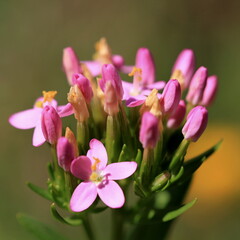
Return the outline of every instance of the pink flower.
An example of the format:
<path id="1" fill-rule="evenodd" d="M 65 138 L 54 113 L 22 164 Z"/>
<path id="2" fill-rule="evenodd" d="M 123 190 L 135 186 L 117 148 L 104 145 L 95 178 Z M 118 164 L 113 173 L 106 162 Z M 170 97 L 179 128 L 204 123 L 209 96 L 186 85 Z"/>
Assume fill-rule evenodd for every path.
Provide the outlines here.
<path id="1" fill-rule="evenodd" d="M 69 84 L 72 85 L 72 78 L 73 74 L 83 73 L 82 72 L 82 68 L 81 70 L 80 62 L 75 52 L 72 47 L 68 47 L 63 50 L 63 58 L 62 62 L 63 66 L 63 69 L 67 77 Z"/>
<path id="2" fill-rule="evenodd" d="M 32 141 L 33 146 L 37 147 L 41 145 L 46 141 L 42 131 L 41 124 L 41 118 L 44 106 L 50 106 L 54 107 L 57 111 L 60 117 L 64 117 L 73 114 L 73 110 L 71 104 L 69 104 L 62 106 L 58 106 L 57 101 L 50 97 L 50 98 L 41 97 L 36 100 L 36 101 L 32 109 L 28 109 L 14 114 L 10 116 L 9 121 L 10 124 L 14 127 L 20 129 L 29 129 L 34 128 L 34 131 Z M 47 92 L 44 94 L 48 94 L 52 92 Z"/>
<path id="3" fill-rule="evenodd" d="M 159 126 L 159 122 L 158 118 L 149 112 L 145 112 L 142 117 L 139 139 L 142 144 L 144 148 L 154 148 L 156 145 L 159 138 L 159 129 L 158 124 Z"/>
<path id="4" fill-rule="evenodd" d="M 61 137 L 62 133 L 62 122 L 59 116 L 54 107 L 50 106 L 45 106 L 42 112 L 41 122 L 41 126 L 43 134 L 47 142 L 48 142 L 51 144 L 56 144 L 59 138 Z"/>
<path id="5" fill-rule="evenodd" d="M 126 105 L 132 107 L 137 106 L 142 104 L 145 100 L 147 95 L 151 94 L 150 93 L 154 88 L 159 90 L 163 88 L 165 86 L 165 82 L 161 81 L 155 82 L 155 78 L 156 73 L 154 60 L 152 55 L 149 49 L 145 48 L 141 48 L 137 51 L 135 63 L 136 66 L 131 68 L 132 72 L 128 75 L 133 76 L 133 83 L 125 82 L 123 80 L 123 87 L 124 91 L 123 100 L 126 100 Z"/>
<path id="6" fill-rule="evenodd" d="M 104 146 L 101 142 L 96 139 L 92 139 L 90 142 L 90 149 L 87 153 L 87 156 L 81 156 L 74 160 L 71 165 L 71 171 L 74 176 L 78 178 L 83 180 L 74 191 L 71 198 L 70 203 L 70 207 L 72 211 L 76 212 L 80 212 L 88 208 L 95 200 L 98 195 L 105 204 L 111 208 L 121 208 L 125 202 L 125 198 L 122 190 L 118 184 L 113 180 L 119 180 L 124 179 L 132 175 L 136 170 L 137 166 L 136 162 L 122 162 L 114 163 L 107 165 L 108 158 L 106 150 Z"/>
<path id="7" fill-rule="evenodd" d="M 181 51 L 176 60 L 172 70 L 172 74 L 174 74 L 175 71 L 180 71 L 183 79 L 182 78 L 183 84 L 183 89 L 187 88 L 189 84 L 195 68 L 195 56 L 193 50 L 189 49 L 185 49 Z M 173 76 L 172 78 L 174 78 Z"/>
<path id="8" fill-rule="evenodd" d="M 191 141 L 196 142 L 202 134 L 206 128 L 208 120 L 208 112 L 206 108 L 201 106 L 196 106 L 198 107 L 194 107 L 189 113 L 187 117 L 187 120 L 182 130 L 183 136 L 184 134 L 184 138 Z"/>
<path id="9" fill-rule="evenodd" d="M 207 82 L 204 90 L 202 99 L 200 104 L 204 106 L 208 106 L 211 105 L 215 98 L 217 92 L 218 84 L 218 79 L 216 75 L 212 75 L 207 78 Z"/>

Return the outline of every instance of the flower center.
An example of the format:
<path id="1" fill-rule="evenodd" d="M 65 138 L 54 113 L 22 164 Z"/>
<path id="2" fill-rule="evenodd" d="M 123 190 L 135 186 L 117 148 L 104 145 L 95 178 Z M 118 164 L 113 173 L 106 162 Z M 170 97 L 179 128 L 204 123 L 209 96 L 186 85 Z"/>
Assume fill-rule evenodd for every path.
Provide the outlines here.
<path id="1" fill-rule="evenodd" d="M 43 108 L 43 104 L 46 102 L 51 102 L 55 97 L 57 93 L 57 91 L 42 91 L 43 96 L 43 100 L 41 101 L 37 101 L 35 104 L 36 107 Z"/>
<path id="2" fill-rule="evenodd" d="M 102 181 L 103 180 L 103 176 L 101 176 L 100 172 L 98 170 L 98 165 L 101 161 L 100 159 L 93 157 L 93 158 L 95 161 L 93 165 L 91 166 L 92 172 L 90 176 L 90 181 L 98 183 Z"/>

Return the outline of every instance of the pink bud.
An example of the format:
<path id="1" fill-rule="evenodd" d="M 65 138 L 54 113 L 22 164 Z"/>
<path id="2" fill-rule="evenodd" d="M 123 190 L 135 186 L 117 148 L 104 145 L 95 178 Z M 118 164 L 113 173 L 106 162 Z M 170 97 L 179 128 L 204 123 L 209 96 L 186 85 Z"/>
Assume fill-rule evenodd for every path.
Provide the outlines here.
<path id="1" fill-rule="evenodd" d="M 186 105 L 184 101 L 182 100 L 181 99 L 176 110 L 170 117 L 167 122 L 167 127 L 170 128 L 178 128 L 181 124 L 185 116 L 186 112 Z"/>
<path id="2" fill-rule="evenodd" d="M 59 166 L 63 168 L 65 171 L 69 171 L 71 163 L 74 158 L 74 151 L 73 146 L 68 140 L 66 137 L 61 137 L 58 139 L 57 146 L 57 152 L 58 162 Z"/>
<path id="3" fill-rule="evenodd" d="M 185 139 L 190 140 L 194 142 L 196 142 L 202 134 L 206 128 L 208 120 L 208 112 L 206 108 L 201 106 L 197 106 L 190 111 L 187 117 L 187 120 L 182 130 L 182 132 L 184 136 Z"/>
<path id="4" fill-rule="evenodd" d="M 176 60 L 172 70 L 172 73 L 177 70 L 180 70 L 183 75 L 184 81 L 184 89 L 188 87 L 192 76 L 195 68 L 195 56 L 193 50 L 189 49 L 185 49 L 181 51 Z"/>
<path id="5" fill-rule="evenodd" d="M 172 79 L 168 81 L 163 91 L 160 102 L 161 103 L 162 111 L 165 115 L 173 114 L 177 108 L 180 100 L 181 98 L 181 87 L 178 81 L 179 80 Z"/>
<path id="6" fill-rule="evenodd" d="M 211 104 L 214 100 L 217 92 L 218 84 L 218 79 L 216 75 L 212 75 L 214 76 L 210 76 L 207 78 L 207 82 L 204 90 L 203 95 L 201 102 L 201 105 L 207 106 L 211 105 Z"/>
<path id="7" fill-rule="evenodd" d="M 120 101 L 122 100 L 123 92 L 122 81 L 115 67 L 111 64 L 104 64 L 102 67 L 102 78 L 99 83 L 103 91 L 105 91 L 105 86 L 108 81 L 110 81 L 112 85 L 116 92 L 118 100 Z"/>
<path id="8" fill-rule="evenodd" d="M 140 134 L 139 139 L 142 144 L 144 148 L 154 148 L 156 145 L 159 138 L 159 123 L 158 118 L 149 112 L 145 112 L 142 117 L 142 120 L 140 130 Z"/>
<path id="9" fill-rule="evenodd" d="M 141 69 L 142 71 L 142 85 L 145 86 L 149 84 L 152 84 L 155 80 L 155 75 L 156 73 L 154 60 L 152 55 L 149 49 L 145 48 L 139 48 L 136 55 L 136 67 Z"/>
<path id="10" fill-rule="evenodd" d="M 49 105 L 45 106 L 42 112 L 42 117 L 41 121 L 42 131 L 45 138 L 50 144 L 56 144 L 58 139 L 59 138 L 61 137 L 62 129 L 62 122 L 58 114 L 55 109 L 51 106 L 47 106 Z"/>
<path id="11" fill-rule="evenodd" d="M 118 69 L 120 69 L 124 64 L 124 58 L 120 55 L 113 55 L 112 58 L 112 62 L 114 66 Z"/>
<path id="12" fill-rule="evenodd" d="M 90 82 L 86 77 L 81 74 L 73 74 L 72 80 L 72 84 L 75 85 L 79 86 L 78 87 L 81 91 L 87 103 L 91 103 L 90 102 L 93 96 L 92 86 L 91 88 Z"/>
<path id="13" fill-rule="evenodd" d="M 206 84 L 208 73 L 208 72 L 207 68 L 203 67 L 198 68 L 193 77 L 190 84 L 188 93 L 186 97 L 187 101 L 191 103 L 193 105 L 197 105 L 201 101 Z"/>
<path id="14" fill-rule="evenodd" d="M 76 73 L 82 73 L 82 68 L 81 70 L 80 62 L 76 54 L 73 49 L 74 48 L 68 47 L 63 50 L 63 60 L 62 65 L 63 63 L 63 69 L 67 77 L 69 84 L 72 85 L 72 75 Z"/>

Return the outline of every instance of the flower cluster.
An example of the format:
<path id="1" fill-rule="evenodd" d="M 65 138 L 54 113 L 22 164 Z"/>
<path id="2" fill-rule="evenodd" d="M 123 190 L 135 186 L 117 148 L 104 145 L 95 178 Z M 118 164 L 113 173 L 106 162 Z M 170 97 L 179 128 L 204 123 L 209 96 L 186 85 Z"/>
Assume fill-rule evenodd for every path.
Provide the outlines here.
<path id="1" fill-rule="evenodd" d="M 111 208 L 120 208 L 124 205 L 126 192 L 133 190 L 140 200 L 136 200 L 136 206 L 126 210 L 135 224 L 152 219 L 158 220 L 163 217 L 151 203 L 153 199 L 158 198 L 158 193 L 166 191 L 171 192 L 185 185 L 200 165 L 200 156 L 188 161 L 184 161 L 189 144 L 197 141 L 207 127 L 208 113 L 207 107 L 214 101 L 217 89 L 218 81 L 215 75 L 209 76 L 207 68 L 202 66 L 196 69 L 194 52 L 190 49 L 184 49 L 178 56 L 173 66 L 170 79 L 166 81 L 156 81 L 156 67 L 153 56 L 149 49 L 143 48 L 137 49 L 135 65 L 126 65 L 122 56 L 113 54 L 106 40 L 102 38 L 96 45 L 96 52 L 92 61 L 81 61 L 73 49 L 69 47 L 63 50 L 63 68 L 70 87 L 67 97 L 68 103 L 59 107 L 55 99 L 56 91 L 43 91 L 43 96 L 37 99 L 33 108 L 12 115 L 9 120 L 10 124 L 19 129 L 26 129 L 35 128 L 33 136 L 33 145 L 37 147 L 47 141 L 52 148 L 53 160 L 49 165 L 48 198 L 59 207 L 67 210 L 71 213 L 84 211 L 91 212 L 98 211 L 102 202 L 98 202 L 99 197 L 104 204 Z M 69 127 L 63 128 L 61 118 L 73 115 L 76 120 L 76 132 L 72 131 Z M 132 83 L 121 79 L 119 72 L 126 74 L 133 79 Z M 172 208 L 173 201 L 169 200 L 165 207 L 165 212 Z M 179 207 L 185 191 L 179 192 Z M 32 189 L 41 195 L 39 188 L 31 185 Z M 152 218 L 148 218 L 150 211 L 154 211 Z M 140 211 L 143 205 L 146 210 Z M 207 158 L 209 154 L 201 155 Z M 73 215 L 71 221 L 77 218 Z M 53 215 L 60 217 L 59 213 Z M 82 214 L 77 217 L 83 218 Z"/>

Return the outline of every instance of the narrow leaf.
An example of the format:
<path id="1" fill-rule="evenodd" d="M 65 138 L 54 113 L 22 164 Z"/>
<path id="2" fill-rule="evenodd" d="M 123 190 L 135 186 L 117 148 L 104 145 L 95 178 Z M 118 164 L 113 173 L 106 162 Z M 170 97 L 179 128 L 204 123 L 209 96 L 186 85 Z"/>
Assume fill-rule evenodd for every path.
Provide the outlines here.
<path id="1" fill-rule="evenodd" d="M 47 189 L 44 189 L 37 186 L 29 182 L 28 181 L 27 185 L 31 190 L 44 198 L 48 200 L 53 201 L 52 195 L 50 193 Z"/>
<path id="2" fill-rule="evenodd" d="M 78 218 L 75 219 L 70 217 L 62 217 L 58 212 L 54 203 L 51 206 L 51 212 L 54 218 L 63 223 L 69 225 L 74 226 L 78 226 L 82 224 L 82 220 Z"/>
<path id="3" fill-rule="evenodd" d="M 169 212 L 164 216 L 162 220 L 164 221 L 162 222 L 166 222 L 172 220 L 176 218 L 182 214 L 189 209 L 196 203 L 197 199 L 195 197 L 195 199 L 179 208 L 175 210 Z"/>
<path id="4" fill-rule="evenodd" d="M 126 151 L 126 144 L 124 144 L 122 148 L 122 150 L 119 156 L 118 161 L 118 162 L 122 162 L 127 160 L 127 158 L 126 154 L 127 156 Z"/>
<path id="5" fill-rule="evenodd" d="M 27 215 L 20 213 L 18 214 L 17 215 L 17 219 L 20 225 L 22 225 L 27 231 L 31 233 L 39 240 L 67 240 L 67 238 L 63 237 L 62 234 L 58 233 L 54 230 L 48 226 L 41 222 Z"/>

